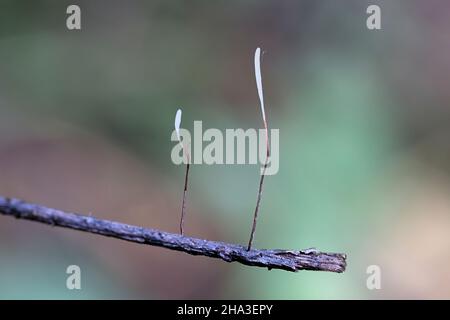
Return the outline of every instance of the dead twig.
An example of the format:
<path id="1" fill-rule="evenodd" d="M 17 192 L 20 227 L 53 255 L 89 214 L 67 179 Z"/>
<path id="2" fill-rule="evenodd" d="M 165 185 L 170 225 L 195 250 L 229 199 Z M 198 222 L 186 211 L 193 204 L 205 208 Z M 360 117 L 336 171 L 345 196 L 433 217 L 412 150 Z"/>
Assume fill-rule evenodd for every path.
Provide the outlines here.
<path id="1" fill-rule="evenodd" d="M 177 234 L 125 224 L 67 212 L 25 202 L 18 199 L 0 197 L 0 214 L 38 222 L 54 226 L 68 228 L 148 245 L 157 246 L 180 251 L 190 254 L 218 258 L 228 262 L 237 262 L 251 266 L 266 267 L 270 269 L 280 269 L 289 271 L 308 270 L 336 272 L 340 273 L 345 271 L 346 265 L 346 255 L 339 253 L 325 253 L 314 249 L 300 250 L 286 250 L 252 249 L 239 245 L 188 237 Z"/>

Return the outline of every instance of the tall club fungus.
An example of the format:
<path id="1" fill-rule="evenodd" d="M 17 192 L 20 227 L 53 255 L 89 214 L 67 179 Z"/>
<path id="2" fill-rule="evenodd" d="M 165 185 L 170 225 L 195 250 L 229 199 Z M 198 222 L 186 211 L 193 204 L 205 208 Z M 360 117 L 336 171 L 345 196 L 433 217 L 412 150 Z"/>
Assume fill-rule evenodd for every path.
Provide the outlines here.
<path id="1" fill-rule="evenodd" d="M 257 48 L 255 52 L 254 61 L 255 71 L 255 75 L 257 90 L 260 102 L 260 107 L 264 126 L 266 135 L 266 157 L 264 165 L 261 174 L 258 192 L 256 207 L 254 212 L 253 223 L 251 231 L 250 238 L 247 249 L 250 250 L 251 249 L 256 227 L 259 209 L 261 200 L 264 178 L 270 155 L 270 149 L 268 133 L 268 125 L 266 120 L 264 102 L 263 90 L 261 72 L 261 62 L 260 64 L 261 49 Z"/>
<path id="2" fill-rule="evenodd" d="M 186 165 L 185 178 L 183 195 L 182 202 L 181 214 L 180 223 L 180 234 L 183 235 L 184 231 L 184 220 L 186 208 L 186 196 L 187 192 L 188 180 L 190 165 L 190 155 L 188 149 L 181 140 L 180 131 L 180 127 L 182 114 L 182 110 L 178 109 L 176 113 L 175 120 L 175 128 L 178 140 L 183 150 L 183 153 L 186 158 Z"/>

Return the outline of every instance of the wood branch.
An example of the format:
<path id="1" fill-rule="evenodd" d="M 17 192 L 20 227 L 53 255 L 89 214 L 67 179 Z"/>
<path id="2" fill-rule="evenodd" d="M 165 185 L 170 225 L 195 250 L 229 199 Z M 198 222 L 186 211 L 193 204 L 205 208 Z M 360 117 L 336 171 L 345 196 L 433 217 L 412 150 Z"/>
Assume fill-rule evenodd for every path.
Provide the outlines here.
<path id="1" fill-rule="evenodd" d="M 184 252 L 194 255 L 201 255 L 214 258 L 219 258 L 227 262 L 237 262 L 251 266 L 265 267 L 269 269 L 280 269 L 289 271 L 308 270 L 336 272 L 340 273 L 345 271 L 346 265 L 346 255 L 339 253 L 324 253 L 314 249 L 301 250 L 257 249 L 248 250 L 244 246 L 188 237 L 158 230 L 129 225 L 117 222 L 94 218 L 94 217 L 65 212 L 35 204 L 25 202 L 18 199 L 0 197 L 0 214 L 17 218 L 39 222 L 53 226 L 63 227 L 138 243 L 161 247 Z"/>

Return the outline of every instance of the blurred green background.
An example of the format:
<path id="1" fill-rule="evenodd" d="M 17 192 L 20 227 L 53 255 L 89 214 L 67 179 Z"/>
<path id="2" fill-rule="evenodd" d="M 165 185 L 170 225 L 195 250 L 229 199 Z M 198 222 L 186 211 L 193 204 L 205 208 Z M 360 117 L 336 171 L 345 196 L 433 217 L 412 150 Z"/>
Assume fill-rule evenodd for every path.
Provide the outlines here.
<path id="1" fill-rule="evenodd" d="M 300 249 L 311 247 L 348 254 L 348 270 L 343 274 L 312 272 L 291 273 L 249 267 L 57 228 L 0 216 L 0 298 L 51 298 L 68 299 L 111 298 L 164 299 L 168 298 L 309 299 L 450 298 L 450 36 L 450 1 L 330 1 L 104 1 L 34 1 L 0 0 L 0 194 L 63 209 L 177 233 L 185 168 L 173 165 L 169 155 L 174 144 L 170 140 L 175 112 L 179 106 L 183 106 L 183 127 L 192 130 L 194 120 L 202 120 L 205 128 L 258 128 L 262 126 L 253 70 L 253 52 L 259 45 L 264 51 L 262 66 L 266 108 L 270 127 L 280 129 L 280 172 L 266 179 L 255 243 L 255 247 Z M 259 178 L 258 165 L 211 166 L 193 165 L 191 172 L 185 233 L 197 237 L 244 244 L 248 241 Z M 66 30 L 67 5 L 79 4 L 82 14 L 82 31 Z M 73 264 L 81 266 L 82 290 L 66 290 L 66 267 Z M 366 28 L 366 9 L 371 3 L 380 5 L 382 30 L 371 31 Z M 381 266 L 381 290 L 367 290 L 367 266 Z"/>

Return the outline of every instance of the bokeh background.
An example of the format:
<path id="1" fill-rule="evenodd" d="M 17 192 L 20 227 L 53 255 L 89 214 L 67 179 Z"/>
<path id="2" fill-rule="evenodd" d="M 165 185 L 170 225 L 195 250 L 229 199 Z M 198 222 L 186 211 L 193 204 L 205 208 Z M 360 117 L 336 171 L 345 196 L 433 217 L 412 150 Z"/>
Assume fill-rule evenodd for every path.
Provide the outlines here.
<path id="1" fill-rule="evenodd" d="M 315 299 L 450 298 L 450 52 L 450 1 L 383 1 L 161 1 L 34 1 L 0 0 L 0 194 L 63 209 L 177 233 L 185 168 L 173 164 L 169 155 L 174 144 L 170 140 L 176 108 L 183 106 L 183 127 L 192 130 L 193 120 L 203 120 L 205 128 L 262 128 L 253 70 L 253 52 L 258 45 L 264 49 L 262 65 L 267 115 L 272 128 L 280 128 L 280 173 L 267 177 L 255 242 L 256 247 L 301 249 L 311 247 L 348 254 L 348 270 L 343 274 L 269 271 L 73 231 L 0 216 L 0 298 L 114 299 L 221 298 Z M 209 166 L 192 166 L 186 225 L 187 235 L 244 244 L 248 241 L 259 178 L 258 165 Z M 77 3 L 82 9 L 82 31 L 68 31 L 66 27 L 66 7 Z M 367 5 L 379 4 L 382 11 L 382 30 L 372 32 L 366 28 Z M 66 290 L 67 265 L 80 265 L 82 274 L 82 290 Z M 367 266 L 380 265 L 382 278 L 380 291 L 366 289 Z"/>

